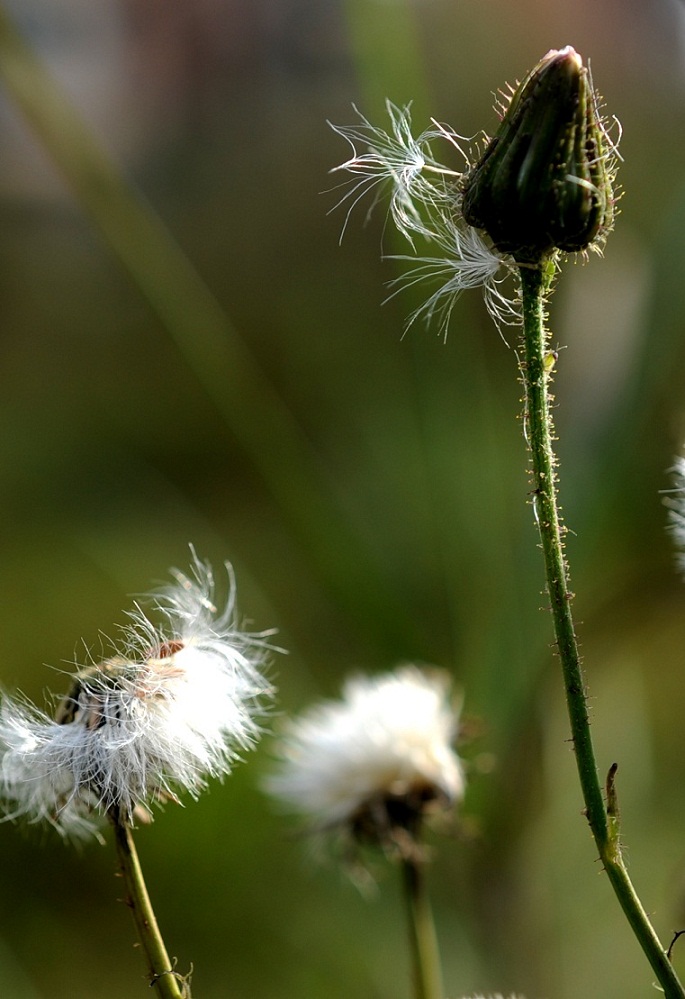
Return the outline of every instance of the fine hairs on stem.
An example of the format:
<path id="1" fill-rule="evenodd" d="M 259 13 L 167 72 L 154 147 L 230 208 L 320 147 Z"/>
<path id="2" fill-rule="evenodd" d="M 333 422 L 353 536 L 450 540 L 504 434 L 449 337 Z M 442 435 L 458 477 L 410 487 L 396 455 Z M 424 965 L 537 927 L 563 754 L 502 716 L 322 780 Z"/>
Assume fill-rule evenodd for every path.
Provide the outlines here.
<path id="1" fill-rule="evenodd" d="M 658 938 L 629 878 L 621 852 L 615 784 L 615 768 L 610 772 L 607 782 L 607 807 L 603 800 L 590 729 L 585 681 L 582 673 L 571 607 L 571 597 L 557 501 L 557 463 L 552 447 L 552 425 L 548 390 L 549 378 L 545 363 L 549 338 L 543 323 L 545 295 L 549 290 L 550 268 L 541 263 L 539 268 L 521 267 L 521 275 L 524 317 L 524 358 L 521 369 L 525 387 L 527 436 L 531 457 L 533 480 L 533 502 L 542 544 L 547 584 L 559 657 L 562 669 L 576 761 L 585 805 L 585 813 L 607 875 L 622 908 L 667 997 L 674 999 L 685 996 L 685 992 L 667 954 Z"/>

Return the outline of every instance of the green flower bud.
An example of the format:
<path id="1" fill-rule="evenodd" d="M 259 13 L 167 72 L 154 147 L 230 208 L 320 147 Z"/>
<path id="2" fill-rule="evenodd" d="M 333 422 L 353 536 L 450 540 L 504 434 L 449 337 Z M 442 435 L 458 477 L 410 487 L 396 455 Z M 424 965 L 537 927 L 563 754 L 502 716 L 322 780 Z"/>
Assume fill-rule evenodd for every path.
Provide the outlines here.
<path id="1" fill-rule="evenodd" d="M 537 262 L 551 250 L 579 251 L 599 242 L 611 227 L 613 216 L 612 157 L 587 69 L 573 47 L 550 51 L 515 91 L 499 128 L 481 158 L 465 179 L 462 206 L 463 216 L 468 224 L 486 231 L 497 248 L 521 262 Z"/>

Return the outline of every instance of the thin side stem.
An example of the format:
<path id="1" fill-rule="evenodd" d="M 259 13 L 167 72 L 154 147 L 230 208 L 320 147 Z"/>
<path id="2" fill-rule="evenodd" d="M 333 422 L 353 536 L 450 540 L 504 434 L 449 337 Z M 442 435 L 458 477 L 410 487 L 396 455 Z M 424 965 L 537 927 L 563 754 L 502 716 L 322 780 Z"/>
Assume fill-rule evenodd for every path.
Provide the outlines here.
<path id="1" fill-rule="evenodd" d="M 654 930 L 630 880 L 623 861 L 619 839 L 618 816 L 614 783 L 615 767 L 611 769 L 607 783 L 608 808 L 605 808 L 590 730 L 586 689 L 571 610 L 572 593 L 569 584 L 557 498 L 556 459 L 552 448 L 553 428 L 549 397 L 551 365 L 544 324 L 544 304 L 553 273 L 553 264 L 549 260 L 538 267 L 522 266 L 520 272 L 522 286 L 524 351 L 521 368 L 525 391 L 525 420 L 526 436 L 531 455 L 533 479 L 533 506 L 540 535 L 557 646 L 563 674 L 572 738 L 588 822 L 608 877 L 621 906 L 668 999 L 683 999 L 685 992 Z"/>
<path id="2" fill-rule="evenodd" d="M 443 999 L 441 970 L 437 940 L 432 913 L 425 880 L 423 863 L 419 858 L 409 857 L 402 860 L 403 877 L 407 904 L 410 943 L 415 991 L 415 999 Z"/>
<path id="3" fill-rule="evenodd" d="M 155 987 L 158 995 L 164 999 L 185 999 L 188 991 L 180 986 L 180 978 L 173 969 L 160 931 L 156 919 L 144 880 L 131 829 L 126 820 L 111 813 L 110 817 L 114 828 L 118 856 L 127 891 L 127 904 L 131 909 L 141 944 L 147 957 L 150 979 L 150 985 Z"/>

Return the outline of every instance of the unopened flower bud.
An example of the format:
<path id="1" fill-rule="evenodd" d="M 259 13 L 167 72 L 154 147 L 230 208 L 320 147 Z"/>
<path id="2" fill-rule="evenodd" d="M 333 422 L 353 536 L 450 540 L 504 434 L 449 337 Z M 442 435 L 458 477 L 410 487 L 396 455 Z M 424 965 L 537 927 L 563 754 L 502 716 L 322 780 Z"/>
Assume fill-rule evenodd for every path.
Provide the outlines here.
<path id="1" fill-rule="evenodd" d="M 571 46 L 549 52 L 515 91 L 497 132 L 464 183 L 462 209 L 466 223 L 487 232 L 498 250 L 513 255 L 519 262 L 536 262 L 551 250 L 580 251 L 595 243 L 611 226 L 614 202 L 610 162 L 612 149 L 607 140 L 589 75 L 576 51 Z"/>

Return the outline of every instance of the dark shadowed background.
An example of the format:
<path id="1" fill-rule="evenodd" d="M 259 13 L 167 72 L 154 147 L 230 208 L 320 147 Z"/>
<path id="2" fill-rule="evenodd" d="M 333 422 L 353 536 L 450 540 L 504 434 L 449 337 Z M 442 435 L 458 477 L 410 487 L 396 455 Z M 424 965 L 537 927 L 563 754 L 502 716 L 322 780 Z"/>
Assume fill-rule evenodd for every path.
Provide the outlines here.
<path id="1" fill-rule="evenodd" d="M 337 201 L 328 172 L 348 151 L 325 122 L 352 123 L 352 101 L 380 124 L 384 98 L 412 105 L 418 129 L 435 116 L 465 135 L 494 128 L 493 93 L 526 73 L 549 48 L 573 44 L 591 65 L 595 83 L 624 126 L 621 213 L 603 259 L 568 264 L 552 302 L 551 325 L 560 350 L 556 383 L 564 513 L 600 768 L 619 762 L 618 783 L 631 875 L 664 941 L 685 924 L 685 583 L 675 574 L 662 494 L 685 437 L 685 6 L 673 0 L 575 0 L 179 0 L 11 0 L 16 22 L 125 176 L 139 188 L 207 283 L 296 422 L 310 487 L 293 494 L 300 473 L 272 454 L 269 477 L 239 428 L 258 426 L 270 413 L 252 393 L 234 394 L 232 426 L 92 224 L 6 94 L 0 99 L 0 682 L 40 702 L 63 680 L 46 666 L 65 668 L 122 621 L 132 598 L 189 561 L 188 543 L 216 565 L 234 563 L 241 609 L 255 630 L 274 627 L 287 654 L 273 663 L 281 713 L 299 711 L 317 697 L 333 695 L 350 670 L 379 671 L 410 659 L 451 670 L 478 738 L 465 751 L 471 762 L 470 788 L 456 829 L 435 838 L 432 880 L 449 999 L 477 991 L 522 992 L 530 999 L 649 996 L 653 977 L 614 901 L 583 820 L 545 602 L 527 479 L 515 354 L 500 340 L 476 292 L 459 302 L 447 341 L 417 325 L 402 339 L 403 321 L 417 301 L 408 294 L 380 307 L 396 265 L 381 261 L 382 211 L 365 228 L 361 211 L 338 246 L 343 213 L 326 214 Z M 295 826 L 260 793 L 270 738 L 229 779 L 186 808 L 169 807 L 137 839 L 162 928 L 181 971 L 193 964 L 197 999 L 408 999 L 408 962 L 397 872 L 385 869 L 376 894 L 365 898 L 337 868 L 316 863 Z M 49 831 L 1 825 L 0 835 L 0 992 L 11 999 L 109 999 L 147 994 L 111 844 L 74 850 Z"/>

